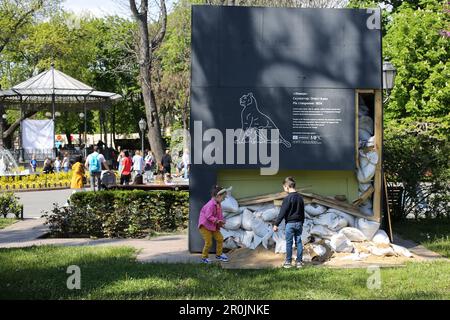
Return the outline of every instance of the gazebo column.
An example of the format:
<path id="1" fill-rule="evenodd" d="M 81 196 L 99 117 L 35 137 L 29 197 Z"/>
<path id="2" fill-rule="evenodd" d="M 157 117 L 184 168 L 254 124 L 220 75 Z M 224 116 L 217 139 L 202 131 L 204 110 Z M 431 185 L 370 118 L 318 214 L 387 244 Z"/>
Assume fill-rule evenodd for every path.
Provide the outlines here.
<path id="1" fill-rule="evenodd" d="M 20 98 L 20 116 L 19 131 L 19 135 L 18 139 L 19 143 L 19 162 L 24 162 L 24 152 L 22 134 L 22 123 L 24 115 L 23 108 L 23 100 L 21 95 Z"/>

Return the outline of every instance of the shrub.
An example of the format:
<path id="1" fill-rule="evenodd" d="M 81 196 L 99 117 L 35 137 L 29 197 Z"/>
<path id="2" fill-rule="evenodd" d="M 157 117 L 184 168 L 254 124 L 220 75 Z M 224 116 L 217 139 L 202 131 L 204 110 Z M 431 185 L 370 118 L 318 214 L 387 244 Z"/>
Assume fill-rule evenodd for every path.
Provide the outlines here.
<path id="1" fill-rule="evenodd" d="M 13 214 L 18 220 L 21 216 L 21 212 L 22 214 L 23 207 L 18 201 L 19 198 L 15 196 L 15 194 L 11 192 L 3 192 L 5 193 L 0 193 L 0 214 L 5 218 L 6 218 L 8 214 Z"/>
<path id="2" fill-rule="evenodd" d="M 139 238 L 144 237 L 154 232 L 170 232 L 186 228 L 188 223 L 189 201 L 188 192 L 178 191 L 116 191 L 82 192 L 76 193 L 71 196 L 69 206 L 61 207 L 55 205 L 52 214 L 45 214 L 46 220 L 52 234 L 56 236 L 69 236 L 73 235 L 84 236 L 124 238 L 128 237 Z"/>

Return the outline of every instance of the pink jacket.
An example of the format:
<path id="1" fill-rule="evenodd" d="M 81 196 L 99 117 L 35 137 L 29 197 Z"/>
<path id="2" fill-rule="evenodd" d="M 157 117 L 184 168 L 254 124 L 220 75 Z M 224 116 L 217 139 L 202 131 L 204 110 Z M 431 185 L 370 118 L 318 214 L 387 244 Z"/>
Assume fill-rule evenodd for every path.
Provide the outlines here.
<path id="1" fill-rule="evenodd" d="M 204 226 L 207 230 L 214 231 L 218 231 L 220 228 L 214 223 L 219 220 L 225 221 L 222 213 L 222 209 L 220 203 L 217 203 L 215 199 L 211 198 L 202 208 L 200 212 L 198 227 Z"/>

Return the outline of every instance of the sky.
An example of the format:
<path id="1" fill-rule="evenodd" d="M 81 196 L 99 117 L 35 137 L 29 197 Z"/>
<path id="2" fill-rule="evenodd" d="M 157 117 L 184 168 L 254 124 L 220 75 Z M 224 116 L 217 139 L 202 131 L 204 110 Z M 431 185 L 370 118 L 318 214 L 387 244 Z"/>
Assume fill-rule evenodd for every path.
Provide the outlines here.
<path id="1" fill-rule="evenodd" d="M 95 16 L 100 17 L 111 15 L 118 15 L 124 18 L 131 18 L 131 12 L 129 6 L 129 0 L 64 0 L 62 5 L 64 9 L 72 11 L 78 14 L 89 12 Z M 174 1 L 166 0 L 167 9 L 169 12 Z M 155 0 L 150 0 L 149 3 L 152 13 L 152 8 L 154 8 Z M 138 4 L 139 6 L 139 1 L 136 1 Z"/>

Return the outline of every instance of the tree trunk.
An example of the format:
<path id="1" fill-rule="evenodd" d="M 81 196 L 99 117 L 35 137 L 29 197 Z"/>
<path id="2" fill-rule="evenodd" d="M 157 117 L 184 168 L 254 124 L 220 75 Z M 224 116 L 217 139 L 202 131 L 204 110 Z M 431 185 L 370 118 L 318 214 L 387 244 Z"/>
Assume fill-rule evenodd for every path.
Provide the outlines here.
<path id="1" fill-rule="evenodd" d="M 167 15 L 165 1 L 161 0 L 160 11 L 161 9 L 162 23 L 161 28 L 154 38 L 150 40 L 148 26 L 148 0 L 144 0 L 140 1 L 140 10 L 138 11 L 135 0 L 129 0 L 132 13 L 137 23 L 139 36 L 138 56 L 140 81 L 142 93 L 145 109 L 148 127 L 148 137 L 152 151 L 154 152 L 157 161 L 160 162 L 163 155 L 163 143 L 155 98 L 152 90 L 151 81 L 152 53 L 161 43 L 164 37 L 167 23 Z"/>

